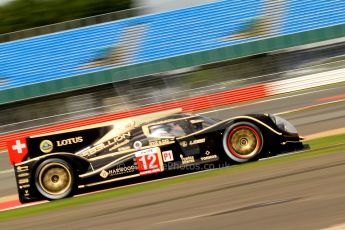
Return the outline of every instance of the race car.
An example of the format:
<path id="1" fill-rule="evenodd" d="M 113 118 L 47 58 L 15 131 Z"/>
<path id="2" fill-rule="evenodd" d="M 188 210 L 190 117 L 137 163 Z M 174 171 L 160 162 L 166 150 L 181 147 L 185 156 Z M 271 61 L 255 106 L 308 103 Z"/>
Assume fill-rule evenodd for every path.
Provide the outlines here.
<path id="1" fill-rule="evenodd" d="M 310 147 L 302 143 L 303 138 L 299 136 L 294 126 L 282 118 L 269 114 L 254 114 L 234 117 L 223 120 L 219 120 L 196 114 L 188 114 L 173 110 L 153 114 L 124 119 L 91 127 L 87 127 L 13 140 L 7 143 L 11 162 L 14 166 L 19 198 L 22 203 L 41 200 L 55 200 L 73 196 L 78 193 L 80 189 L 108 183 L 116 184 L 116 181 L 142 177 L 147 175 L 158 174 L 191 166 L 209 164 L 226 161 L 231 164 L 238 164 L 276 155 L 280 153 L 303 150 Z"/>

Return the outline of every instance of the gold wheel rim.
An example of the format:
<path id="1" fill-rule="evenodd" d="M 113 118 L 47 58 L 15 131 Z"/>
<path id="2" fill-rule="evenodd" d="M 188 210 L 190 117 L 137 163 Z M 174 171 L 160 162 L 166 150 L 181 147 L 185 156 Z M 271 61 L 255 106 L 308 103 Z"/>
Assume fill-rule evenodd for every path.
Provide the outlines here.
<path id="1" fill-rule="evenodd" d="M 43 167 L 40 172 L 39 177 L 39 182 L 42 189 L 47 193 L 51 195 L 60 195 L 64 193 L 70 189 L 72 181 L 71 174 L 67 167 L 65 165 L 58 163 L 51 163 L 53 164 L 48 164 Z"/>
<path id="2" fill-rule="evenodd" d="M 235 129 L 230 133 L 228 141 L 228 144 L 230 148 L 231 153 L 236 156 L 240 158 L 247 158 L 251 156 L 256 154 L 261 143 L 259 137 L 258 133 L 253 129 L 250 127 L 245 126 L 243 127 L 239 127 Z"/>

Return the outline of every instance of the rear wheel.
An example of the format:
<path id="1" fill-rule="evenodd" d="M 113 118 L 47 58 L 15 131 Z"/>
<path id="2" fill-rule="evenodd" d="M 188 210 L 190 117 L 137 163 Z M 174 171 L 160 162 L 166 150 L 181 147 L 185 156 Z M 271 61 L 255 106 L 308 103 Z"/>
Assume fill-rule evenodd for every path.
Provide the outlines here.
<path id="1" fill-rule="evenodd" d="M 44 161 L 39 165 L 36 171 L 36 179 L 35 184 L 37 189 L 42 196 L 49 200 L 55 200 L 65 198 L 73 195 L 74 190 L 75 176 L 72 168 L 70 164 L 62 159 L 53 158 Z"/>
<path id="2" fill-rule="evenodd" d="M 251 123 L 247 122 L 239 122 L 232 125 L 226 129 L 223 138 L 223 145 L 225 152 L 230 159 L 235 162 L 240 163 L 246 162 L 258 159 L 263 146 L 264 141 L 263 136 L 259 128 L 255 125 Z"/>

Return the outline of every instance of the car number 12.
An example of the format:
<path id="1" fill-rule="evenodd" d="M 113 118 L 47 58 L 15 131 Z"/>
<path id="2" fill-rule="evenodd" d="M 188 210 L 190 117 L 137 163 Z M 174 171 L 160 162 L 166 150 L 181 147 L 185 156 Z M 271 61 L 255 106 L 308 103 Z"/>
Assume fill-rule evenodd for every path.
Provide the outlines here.
<path id="1" fill-rule="evenodd" d="M 163 167 L 161 163 L 160 156 L 160 152 L 158 148 L 151 148 L 149 149 L 136 152 L 136 160 L 138 167 L 138 168 L 140 175 L 145 175 L 149 174 L 156 173 L 163 171 Z"/>
<path id="2" fill-rule="evenodd" d="M 137 159 L 141 163 L 138 165 L 142 167 L 138 167 L 142 170 L 139 171 L 145 171 L 149 169 L 152 169 L 159 168 L 159 164 L 156 163 L 160 163 L 157 160 L 157 155 L 145 155 Z"/>

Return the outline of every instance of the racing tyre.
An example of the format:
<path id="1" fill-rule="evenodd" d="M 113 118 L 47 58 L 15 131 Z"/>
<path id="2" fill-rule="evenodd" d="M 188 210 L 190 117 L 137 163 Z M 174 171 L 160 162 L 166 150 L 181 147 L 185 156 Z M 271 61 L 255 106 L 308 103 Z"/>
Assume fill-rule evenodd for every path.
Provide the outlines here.
<path id="1" fill-rule="evenodd" d="M 230 160 L 235 162 L 240 163 L 257 160 L 259 159 L 260 152 L 262 151 L 264 140 L 262 133 L 259 128 L 255 125 L 251 123 L 247 122 L 238 122 L 228 127 L 225 131 L 223 138 L 223 146 L 226 154 L 230 159 Z"/>
<path id="2" fill-rule="evenodd" d="M 35 174 L 35 179 L 36 177 L 35 184 L 37 189 L 42 196 L 49 200 L 55 200 L 65 198 L 73 195 L 75 185 L 75 177 L 74 172 L 70 164 L 62 159 L 52 158 L 53 159 L 48 159 L 42 162 L 38 167 Z"/>

